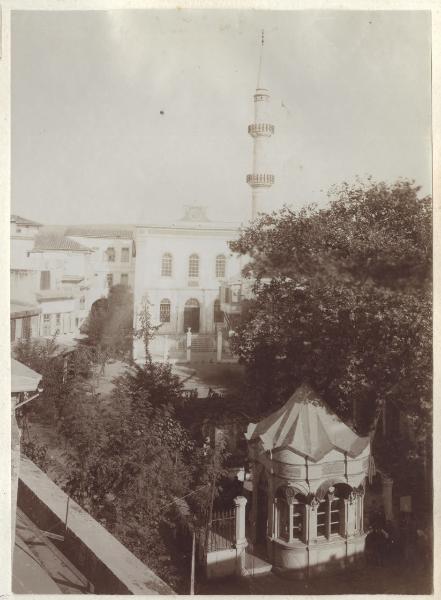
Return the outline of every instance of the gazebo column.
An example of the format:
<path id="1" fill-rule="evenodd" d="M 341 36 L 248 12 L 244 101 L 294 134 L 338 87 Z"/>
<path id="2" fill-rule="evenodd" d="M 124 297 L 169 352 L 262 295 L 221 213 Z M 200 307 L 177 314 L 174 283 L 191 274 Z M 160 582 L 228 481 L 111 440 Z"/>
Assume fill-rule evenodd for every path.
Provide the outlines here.
<path id="1" fill-rule="evenodd" d="M 268 501 L 267 510 L 268 517 L 267 518 L 267 537 L 273 538 L 274 534 L 274 529 L 275 521 L 274 514 L 275 510 L 274 495 L 274 484 L 273 477 L 272 475 L 268 478 L 267 501 Z"/>
<path id="2" fill-rule="evenodd" d="M 357 528 L 357 516 L 358 496 L 352 491 L 348 499 L 344 499 L 343 504 L 343 517 L 341 520 L 342 524 L 344 524 L 344 530 L 341 535 L 350 536 L 355 535 Z"/>
<path id="3" fill-rule="evenodd" d="M 308 526 L 308 542 L 310 542 L 312 538 L 315 538 L 317 534 L 317 509 L 319 505 L 319 501 L 314 497 L 308 507 L 309 508 L 308 515 L 309 513 Z"/>

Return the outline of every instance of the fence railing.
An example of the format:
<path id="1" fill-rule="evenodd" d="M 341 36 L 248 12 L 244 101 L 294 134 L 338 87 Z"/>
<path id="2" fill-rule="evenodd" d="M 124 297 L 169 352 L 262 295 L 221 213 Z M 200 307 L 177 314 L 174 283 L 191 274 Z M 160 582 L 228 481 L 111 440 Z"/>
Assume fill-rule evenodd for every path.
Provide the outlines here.
<path id="1" fill-rule="evenodd" d="M 227 549 L 234 547 L 236 540 L 236 507 L 225 511 L 221 511 L 213 513 L 213 517 L 209 531 L 207 547 L 207 552 L 212 552 Z"/>

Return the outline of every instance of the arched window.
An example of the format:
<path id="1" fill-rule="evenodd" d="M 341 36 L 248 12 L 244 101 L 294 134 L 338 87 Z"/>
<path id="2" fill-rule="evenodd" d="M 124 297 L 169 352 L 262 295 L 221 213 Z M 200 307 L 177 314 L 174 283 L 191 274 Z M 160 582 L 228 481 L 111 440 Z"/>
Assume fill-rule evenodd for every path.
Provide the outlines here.
<path id="1" fill-rule="evenodd" d="M 317 508 L 317 537 L 324 537 L 328 538 L 332 535 L 337 534 L 342 534 L 342 528 L 344 528 L 344 523 L 342 519 L 342 513 L 344 505 L 344 499 L 349 497 L 351 489 L 347 484 L 338 483 L 334 486 L 329 486 L 326 493 L 322 499 L 320 499 Z"/>
<path id="2" fill-rule="evenodd" d="M 162 257 L 161 268 L 161 276 L 171 277 L 172 275 L 172 255 L 169 253 L 164 253 Z"/>
<path id="3" fill-rule="evenodd" d="M 216 278 L 224 278 L 226 273 L 226 257 L 223 255 L 218 255 L 216 258 L 216 267 L 215 265 Z"/>
<path id="4" fill-rule="evenodd" d="M 222 310 L 221 309 L 220 301 L 221 300 L 217 299 L 214 301 L 213 310 L 213 319 L 214 323 L 223 323 L 224 321 L 224 314 Z"/>
<path id="5" fill-rule="evenodd" d="M 163 323 L 169 323 L 171 318 L 171 304 L 170 300 L 166 299 L 162 299 L 160 303 L 160 322 Z"/>
<path id="6" fill-rule="evenodd" d="M 283 486 L 277 491 L 276 498 L 276 536 L 289 542 L 303 538 L 305 511 L 305 498 L 303 494 L 297 493 L 294 488 L 287 486 Z"/>
<path id="7" fill-rule="evenodd" d="M 190 278 L 198 278 L 199 276 L 199 256 L 196 254 L 192 254 L 189 258 L 189 269 L 188 274 Z"/>

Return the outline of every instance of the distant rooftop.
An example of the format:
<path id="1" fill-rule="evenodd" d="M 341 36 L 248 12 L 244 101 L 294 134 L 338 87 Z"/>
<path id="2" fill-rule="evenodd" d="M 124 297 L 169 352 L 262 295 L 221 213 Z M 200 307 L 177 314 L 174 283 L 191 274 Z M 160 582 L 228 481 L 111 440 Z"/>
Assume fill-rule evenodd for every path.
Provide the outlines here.
<path id="1" fill-rule="evenodd" d="M 15 223 L 18 225 L 24 225 L 28 226 L 41 227 L 41 223 L 36 222 L 22 217 L 18 215 L 15 215 L 11 214 L 10 221 L 11 223 Z"/>
<path id="2" fill-rule="evenodd" d="M 34 246 L 31 252 L 54 251 L 68 251 L 87 252 L 91 252 L 91 249 L 68 237 L 57 233 L 44 233 L 39 235 L 35 239 Z"/>
<path id="3" fill-rule="evenodd" d="M 134 233 L 135 227 L 130 225 L 115 225 L 110 224 L 106 225 L 82 225 L 68 226 L 65 231 L 65 234 L 69 236 L 80 237 L 103 238 L 111 238 L 134 239 Z"/>
<path id="4" fill-rule="evenodd" d="M 33 304 L 12 298 L 10 300 L 10 311 L 11 317 L 19 318 L 22 317 L 37 315 L 40 313 L 40 308 L 35 304 Z"/>

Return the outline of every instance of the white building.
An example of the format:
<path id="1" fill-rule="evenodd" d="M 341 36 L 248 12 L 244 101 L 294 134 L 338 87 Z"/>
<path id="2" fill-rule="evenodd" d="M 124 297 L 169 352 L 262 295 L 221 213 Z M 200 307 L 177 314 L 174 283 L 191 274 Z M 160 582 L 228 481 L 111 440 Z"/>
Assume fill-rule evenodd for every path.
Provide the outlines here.
<path id="1" fill-rule="evenodd" d="M 93 292 L 94 300 L 107 295 L 110 287 L 120 284 L 134 287 L 136 249 L 134 238 L 135 227 L 129 226 L 100 225 L 84 225 L 66 227 L 65 234 L 79 243 L 91 248 L 91 265 L 94 275 Z"/>
<path id="2" fill-rule="evenodd" d="M 137 263 L 134 294 L 135 300 L 135 310 L 138 315 L 145 298 L 150 302 L 150 313 L 152 321 L 161 325 L 159 332 L 159 338 L 166 335 L 169 339 L 183 339 L 184 334 L 190 329 L 193 334 L 213 337 L 217 324 L 223 325 L 224 319 L 220 306 L 219 288 L 221 284 L 231 275 L 240 273 L 241 267 L 240 259 L 233 255 L 228 245 L 229 241 L 238 237 L 239 230 L 236 224 L 210 221 L 207 217 L 203 208 L 198 206 L 186 207 L 185 215 L 181 220 L 167 224 L 154 224 L 138 226 L 136 235 Z M 135 360 L 143 357 L 142 343 L 138 342 L 135 346 Z"/>

